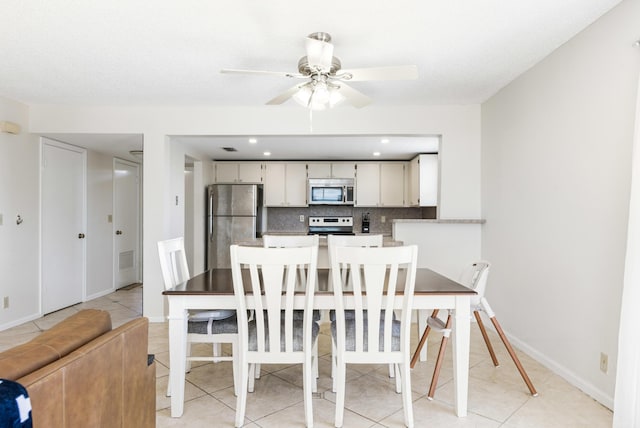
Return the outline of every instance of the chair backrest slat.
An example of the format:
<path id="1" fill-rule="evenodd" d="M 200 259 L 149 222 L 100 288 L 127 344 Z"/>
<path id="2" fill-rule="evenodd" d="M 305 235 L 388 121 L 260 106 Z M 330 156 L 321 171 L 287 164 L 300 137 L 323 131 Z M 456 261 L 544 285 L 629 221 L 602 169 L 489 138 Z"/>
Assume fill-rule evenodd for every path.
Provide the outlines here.
<path id="1" fill-rule="evenodd" d="M 186 281 L 190 278 L 183 237 L 157 242 L 160 259 L 160 263 L 165 289 L 169 289 L 181 283 Z"/>

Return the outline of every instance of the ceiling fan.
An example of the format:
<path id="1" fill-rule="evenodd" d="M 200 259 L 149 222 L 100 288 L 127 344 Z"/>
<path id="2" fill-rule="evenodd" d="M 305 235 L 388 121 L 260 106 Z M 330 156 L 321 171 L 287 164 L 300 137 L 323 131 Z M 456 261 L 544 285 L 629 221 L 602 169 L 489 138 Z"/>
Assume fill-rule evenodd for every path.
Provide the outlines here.
<path id="1" fill-rule="evenodd" d="M 347 102 L 358 108 L 363 107 L 371 103 L 372 99 L 346 84 L 346 82 L 389 80 L 413 80 L 419 78 L 416 65 L 342 69 L 340 60 L 333 56 L 334 47 L 331 43 L 331 36 L 324 32 L 316 32 L 309 35 L 306 39 L 306 55 L 298 60 L 298 73 L 256 70 L 222 69 L 221 73 L 272 75 L 304 80 L 267 102 L 266 105 L 279 105 L 292 98 L 300 104 L 312 110 L 323 110 L 334 106 L 343 101 Z"/>

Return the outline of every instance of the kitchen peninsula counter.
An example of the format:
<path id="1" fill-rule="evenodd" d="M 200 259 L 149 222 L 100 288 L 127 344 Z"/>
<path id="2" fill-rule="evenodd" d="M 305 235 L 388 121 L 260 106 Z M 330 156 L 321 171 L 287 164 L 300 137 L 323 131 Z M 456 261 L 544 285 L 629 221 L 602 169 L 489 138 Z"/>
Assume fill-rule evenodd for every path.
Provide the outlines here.
<path id="1" fill-rule="evenodd" d="M 422 223 L 433 224 L 483 224 L 487 221 L 483 219 L 395 219 L 391 220 L 392 224 L 401 223 L 405 223 L 418 224 Z"/>
<path id="2" fill-rule="evenodd" d="M 413 244 L 418 245 L 418 267 L 426 267 L 452 279 L 457 279 L 465 267 L 469 264 L 480 259 L 481 253 L 481 230 L 486 221 L 482 219 L 392 219 L 393 239 L 403 241 L 406 245 Z"/>

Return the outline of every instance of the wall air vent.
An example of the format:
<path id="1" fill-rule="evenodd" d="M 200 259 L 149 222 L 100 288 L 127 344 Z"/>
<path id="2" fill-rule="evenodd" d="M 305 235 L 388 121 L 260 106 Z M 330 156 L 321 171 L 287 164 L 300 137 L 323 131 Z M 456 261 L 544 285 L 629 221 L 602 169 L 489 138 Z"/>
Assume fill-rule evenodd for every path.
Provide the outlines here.
<path id="1" fill-rule="evenodd" d="M 222 149 L 228 152 L 237 152 L 237 149 L 233 147 L 222 147 Z"/>

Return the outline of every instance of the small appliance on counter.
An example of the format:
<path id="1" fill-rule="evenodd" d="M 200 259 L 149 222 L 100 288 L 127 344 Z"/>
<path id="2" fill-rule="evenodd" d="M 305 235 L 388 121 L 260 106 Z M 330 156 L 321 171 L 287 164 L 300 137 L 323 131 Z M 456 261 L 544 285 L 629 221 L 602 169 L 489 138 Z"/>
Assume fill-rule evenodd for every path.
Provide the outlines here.
<path id="1" fill-rule="evenodd" d="M 363 213 L 362 218 L 362 233 L 369 233 L 370 231 L 370 214 L 368 213 Z"/>

